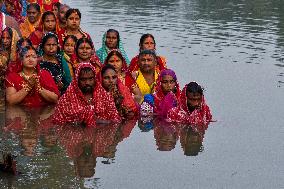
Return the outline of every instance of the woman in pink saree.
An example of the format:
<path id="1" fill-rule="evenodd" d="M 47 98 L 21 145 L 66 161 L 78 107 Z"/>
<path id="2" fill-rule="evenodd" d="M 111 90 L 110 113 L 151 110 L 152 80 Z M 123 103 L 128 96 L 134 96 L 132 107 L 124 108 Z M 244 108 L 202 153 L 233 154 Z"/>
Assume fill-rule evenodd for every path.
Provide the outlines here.
<path id="1" fill-rule="evenodd" d="M 145 95 L 144 100 L 141 106 L 141 116 L 154 113 L 153 114 L 158 116 L 161 117 L 166 117 L 167 114 L 170 109 L 177 106 L 178 104 L 179 99 L 180 95 L 180 90 L 176 75 L 174 71 L 170 69 L 166 69 L 161 72 L 157 81 L 156 92 L 153 94 L 149 94 Z"/>

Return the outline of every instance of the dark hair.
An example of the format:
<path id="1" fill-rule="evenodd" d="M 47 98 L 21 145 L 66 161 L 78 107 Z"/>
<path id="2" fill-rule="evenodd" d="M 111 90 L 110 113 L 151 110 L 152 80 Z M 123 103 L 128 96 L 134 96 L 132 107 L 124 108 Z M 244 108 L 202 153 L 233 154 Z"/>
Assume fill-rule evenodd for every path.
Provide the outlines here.
<path id="1" fill-rule="evenodd" d="M 58 8 L 59 11 L 61 5 L 63 5 L 59 2 L 56 2 L 55 4 L 54 2 L 52 6 L 54 7 L 54 6 Z"/>
<path id="2" fill-rule="evenodd" d="M 3 32 L 7 31 L 11 38 L 13 37 L 13 32 L 12 28 L 8 27 L 6 27 L 6 28 L 2 30 L 1 38 L 2 38 Z"/>
<path id="3" fill-rule="evenodd" d="M 36 53 L 36 49 L 32 46 L 27 46 L 23 48 L 21 48 L 20 52 L 19 50 L 19 55 L 20 59 L 24 59 L 23 58 L 27 53 L 29 50 L 34 50 Z"/>
<path id="4" fill-rule="evenodd" d="M 84 73 L 90 72 L 94 72 L 92 68 L 88 67 L 83 67 L 80 71 L 79 76 L 79 78 L 81 74 Z M 94 74 L 96 75 L 95 72 Z"/>
<path id="5" fill-rule="evenodd" d="M 82 38 L 81 38 L 77 41 L 75 51 L 78 58 L 78 52 L 79 46 L 83 43 L 87 43 L 92 47 L 90 48 L 94 49 L 94 46 L 92 40 L 84 37 Z"/>
<path id="6" fill-rule="evenodd" d="M 115 71 L 116 73 L 115 68 L 115 67 L 109 64 L 105 64 L 107 65 L 104 65 L 101 71 L 101 76 L 103 76 L 105 72 L 109 69 L 111 69 Z"/>
<path id="7" fill-rule="evenodd" d="M 44 20 L 45 20 L 47 16 L 52 15 L 55 19 L 56 21 L 56 17 L 55 14 L 51 11 L 47 11 L 43 13 L 41 19 L 42 22 L 44 22 Z"/>
<path id="8" fill-rule="evenodd" d="M 63 47 L 69 38 L 74 39 L 72 40 L 76 43 L 75 44 L 77 43 L 77 39 L 76 36 L 72 35 L 67 35 L 64 40 L 63 43 Z"/>
<path id="9" fill-rule="evenodd" d="M 108 30 L 107 30 L 106 34 L 112 32 L 116 33 L 117 37 L 117 48 L 118 48 L 120 36 L 118 31 L 114 29 L 110 29 Z"/>
<path id="10" fill-rule="evenodd" d="M 144 42 L 146 38 L 151 37 L 153 39 L 154 43 L 155 46 L 156 44 L 156 43 L 153 35 L 148 33 L 147 34 L 143 34 L 140 39 L 139 46 L 141 51 L 141 47 Z"/>
<path id="11" fill-rule="evenodd" d="M 76 9 L 70 8 L 65 14 L 65 16 L 66 20 L 67 20 L 69 16 L 73 13 L 79 14 L 78 15 L 81 20 L 81 14 L 79 10 L 80 9 Z"/>
<path id="12" fill-rule="evenodd" d="M 30 39 L 28 38 L 22 38 L 24 37 L 20 38 L 17 42 L 16 47 L 16 51 L 19 52 L 20 52 L 22 48 L 22 44 L 25 42 L 29 43 L 28 44 L 28 46 L 32 46 L 32 43 Z"/>
<path id="13" fill-rule="evenodd" d="M 189 82 L 191 83 L 187 84 L 186 90 L 186 94 L 191 93 L 197 93 L 201 95 L 203 95 L 203 91 L 202 87 L 195 82 Z"/>
<path id="14" fill-rule="evenodd" d="M 57 50 L 57 54 L 59 53 L 60 49 L 57 35 L 51 32 L 49 32 L 45 34 L 42 38 L 41 42 L 39 46 L 39 50 L 43 51 L 41 52 L 44 53 L 44 46 L 48 39 L 53 38 L 55 38 L 58 45 Z"/>
<path id="15" fill-rule="evenodd" d="M 27 10 L 31 9 L 29 8 L 34 8 L 35 9 L 39 12 L 41 12 L 40 7 L 41 6 L 37 3 L 31 3 L 27 5 Z"/>
<path id="16" fill-rule="evenodd" d="M 107 64 L 108 64 L 109 59 L 114 55 L 118 56 L 121 60 L 123 62 L 125 62 L 125 60 L 123 56 L 120 51 L 116 50 L 113 50 L 109 52 L 106 58 L 104 63 Z"/>
<path id="17" fill-rule="evenodd" d="M 157 63 L 157 56 L 155 51 L 153 50 L 145 49 L 147 50 L 143 50 L 139 53 L 138 58 L 139 58 L 143 55 L 152 55 Z"/>

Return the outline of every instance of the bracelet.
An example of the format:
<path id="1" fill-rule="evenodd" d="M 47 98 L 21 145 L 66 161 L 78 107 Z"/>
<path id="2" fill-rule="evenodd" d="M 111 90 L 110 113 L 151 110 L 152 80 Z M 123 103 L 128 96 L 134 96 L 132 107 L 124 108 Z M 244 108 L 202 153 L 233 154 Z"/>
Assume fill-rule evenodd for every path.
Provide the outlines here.
<path id="1" fill-rule="evenodd" d="M 41 94 L 43 90 L 43 88 L 41 87 L 38 88 L 38 93 Z"/>
<path id="2" fill-rule="evenodd" d="M 23 87 L 25 91 L 29 93 L 30 92 L 32 88 L 27 84 L 26 83 Z"/>

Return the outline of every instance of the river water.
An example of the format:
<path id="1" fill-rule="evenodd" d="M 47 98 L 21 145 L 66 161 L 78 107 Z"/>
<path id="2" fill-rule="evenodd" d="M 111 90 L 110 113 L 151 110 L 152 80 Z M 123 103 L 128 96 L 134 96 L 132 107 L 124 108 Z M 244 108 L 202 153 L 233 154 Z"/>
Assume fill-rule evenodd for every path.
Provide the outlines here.
<path id="1" fill-rule="evenodd" d="M 193 80 L 199 82 L 205 89 L 205 96 L 214 118 L 217 122 L 210 124 L 204 135 L 195 135 L 188 131 L 177 131 L 173 128 L 163 134 L 168 136 L 164 141 L 159 139 L 163 132 L 132 122 L 102 128 L 98 130 L 85 130 L 77 128 L 70 128 L 65 130 L 55 129 L 47 123 L 53 108 L 33 112 L 15 108 L 9 108 L 1 114 L 1 123 L 5 131 L 1 131 L 1 148 L 17 156 L 18 168 L 21 173 L 17 176 L 0 173 L 1 188 L 156 188 L 284 188 L 284 144 L 283 140 L 284 132 L 284 102 L 283 98 L 284 88 L 284 61 L 283 57 L 284 37 L 284 2 L 280 0 L 170 0 L 141 1 L 121 0 L 106 1 L 100 0 L 65 0 L 72 7 L 81 9 L 82 15 L 82 28 L 92 35 L 96 49 L 100 48 L 102 35 L 109 28 L 117 29 L 122 37 L 125 49 L 130 58 L 138 54 L 138 45 L 141 34 L 152 33 L 155 37 L 157 45 L 157 52 L 167 58 L 167 65 L 175 70 L 181 86 Z M 30 127 L 19 127 L 16 117 L 25 118 L 24 124 L 29 123 Z"/>

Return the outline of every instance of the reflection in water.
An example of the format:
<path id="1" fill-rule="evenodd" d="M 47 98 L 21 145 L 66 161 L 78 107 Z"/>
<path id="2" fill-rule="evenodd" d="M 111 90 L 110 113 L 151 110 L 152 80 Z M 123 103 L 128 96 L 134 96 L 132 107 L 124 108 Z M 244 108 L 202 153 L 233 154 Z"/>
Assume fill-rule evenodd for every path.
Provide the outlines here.
<path id="1" fill-rule="evenodd" d="M 49 107 L 34 109 L 30 109 L 17 106 L 7 106 L 5 126 L 2 128 L 1 137 L 1 149 L 0 154 L 11 154 L 16 157 L 18 163 L 17 168 L 21 174 L 17 177 L 0 177 L 1 183 L 5 183 L 4 187 L 29 186 L 55 188 L 80 188 L 84 184 L 81 178 L 94 178 L 93 186 L 95 186 L 97 181 L 94 177 L 98 158 L 102 158 L 101 163 L 106 164 L 114 163 L 115 155 L 117 151 L 117 145 L 130 135 L 132 130 L 136 124 L 137 120 L 130 120 L 120 124 L 100 125 L 95 128 L 89 128 L 69 126 L 61 127 L 53 125 L 50 117 L 53 113 L 53 107 Z M 74 166 L 70 166 L 71 161 Z M 0 171 L 0 175 L 5 174 Z"/>
<path id="2" fill-rule="evenodd" d="M 203 151 L 203 145 L 202 145 L 204 137 L 205 131 L 206 130 L 202 128 L 202 126 L 196 128 L 191 126 L 187 126 L 182 126 L 181 130 L 180 131 L 180 141 L 182 148 L 184 152 L 184 155 L 189 156 L 196 156 L 201 152 Z M 206 127 L 207 129 L 207 126 Z"/>
<path id="3" fill-rule="evenodd" d="M 154 124 L 155 125 L 154 130 L 154 136 L 156 141 L 157 149 L 160 151 L 170 151 L 175 148 L 175 146 L 179 136 L 178 137 L 179 132 L 178 131 L 178 127 L 175 125 L 160 119 L 155 119 Z"/>
<path id="4" fill-rule="evenodd" d="M 189 156 L 196 156 L 203 151 L 203 145 L 202 145 L 204 138 L 205 132 L 209 125 L 193 125 L 175 124 L 167 122 L 165 119 L 156 118 L 154 119 L 147 119 L 147 125 L 151 125 L 154 132 L 154 137 L 156 142 L 157 150 L 162 151 L 172 151 L 175 147 L 179 138 L 180 140 L 181 147 L 184 152 L 184 155 Z M 147 126 L 145 126 L 145 120 L 139 120 L 138 125 L 141 131 L 142 132 L 149 131 L 152 129 L 147 129 Z"/>
<path id="5" fill-rule="evenodd" d="M 129 136 L 136 123 L 136 120 L 129 120 L 121 124 L 108 124 L 100 125 L 95 128 L 89 128 L 69 126 L 58 127 L 57 133 L 59 137 L 59 141 L 66 151 L 67 155 L 72 159 L 75 168 L 75 172 L 78 177 L 85 178 L 89 178 L 95 176 L 95 170 L 97 162 L 97 158 L 101 157 L 105 159 L 101 161 L 103 164 L 107 164 L 114 163 L 115 154 L 117 150 L 118 143 L 122 141 Z"/>
<path id="6" fill-rule="evenodd" d="M 48 187 L 59 188 L 66 185 L 72 187 L 78 186 L 71 174 L 66 175 L 66 171 L 69 171 L 68 161 L 66 159 L 60 148 L 57 144 L 57 138 L 55 134 L 56 129 L 52 123 L 50 117 L 53 112 L 53 107 L 47 107 L 35 109 L 30 109 L 17 106 L 8 106 L 6 109 L 6 116 L 5 125 L 0 133 L 2 141 L 1 148 L 2 153 L 10 153 L 16 157 L 17 164 L 16 169 L 21 173 L 16 177 L 0 177 L 0 182 L 3 183 L 4 188 L 9 185 L 16 188 L 28 186 L 33 186 L 36 188 Z M 58 180 L 59 178 L 59 182 L 52 182 Z M 0 173 L 0 175 L 4 173 Z"/>

